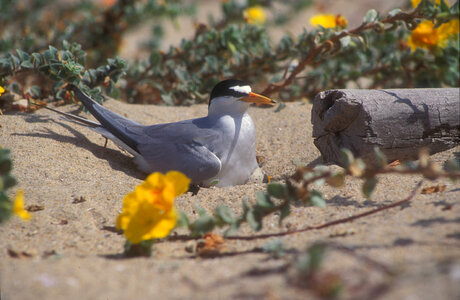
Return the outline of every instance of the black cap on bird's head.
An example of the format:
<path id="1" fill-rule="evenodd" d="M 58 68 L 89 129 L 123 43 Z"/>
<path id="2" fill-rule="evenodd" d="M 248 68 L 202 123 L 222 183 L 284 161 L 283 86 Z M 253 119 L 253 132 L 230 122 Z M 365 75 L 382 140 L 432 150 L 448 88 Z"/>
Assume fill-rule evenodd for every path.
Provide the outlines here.
<path id="1" fill-rule="evenodd" d="M 219 97 L 230 97 L 235 98 L 241 101 L 252 103 L 265 104 L 272 104 L 277 102 L 266 97 L 252 92 L 251 88 L 249 84 L 241 80 L 233 79 L 227 79 L 216 84 L 212 91 L 210 96 L 209 105 L 210 105 L 212 100 Z"/>
<path id="2" fill-rule="evenodd" d="M 238 98 L 247 96 L 249 94 L 241 92 L 246 89 L 249 93 L 251 90 L 249 84 L 243 81 L 235 79 L 228 79 L 218 82 L 214 87 L 212 91 L 210 96 L 210 100 L 211 100 L 217 97 L 224 97 L 226 96 Z"/>

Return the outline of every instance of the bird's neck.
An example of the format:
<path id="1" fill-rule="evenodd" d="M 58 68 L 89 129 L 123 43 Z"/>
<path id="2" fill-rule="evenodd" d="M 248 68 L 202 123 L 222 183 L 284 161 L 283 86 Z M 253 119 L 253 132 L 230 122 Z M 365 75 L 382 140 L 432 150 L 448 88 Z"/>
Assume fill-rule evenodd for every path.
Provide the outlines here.
<path id="1" fill-rule="evenodd" d="M 248 108 L 249 108 L 249 104 L 244 102 L 236 101 L 225 101 L 219 100 L 221 101 L 214 101 L 216 100 L 212 101 L 208 109 L 208 116 L 220 116 L 227 115 L 238 116 L 242 116 L 246 113 Z"/>

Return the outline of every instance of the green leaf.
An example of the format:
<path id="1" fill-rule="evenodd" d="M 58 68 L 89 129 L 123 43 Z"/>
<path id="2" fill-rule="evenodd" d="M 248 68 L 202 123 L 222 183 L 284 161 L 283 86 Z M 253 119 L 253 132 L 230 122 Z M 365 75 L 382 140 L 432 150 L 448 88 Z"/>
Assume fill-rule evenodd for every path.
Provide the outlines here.
<path id="1" fill-rule="evenodd" d="M 7 189 L 12 187 L 16 185 L 17 183 L 17 181 L 12 175 L 8 174 L 3 178 L 3 189 Z"/>
<path id="2" fill-rule="evenodd" d="M 214 56 L 213 55 L 209 55 L 205 57 L 205 61 L 207 66 L 212 70 L 215 72 L 218 71 L 219 67 L 218 59 Z"/>
<path id="3" fill-rule="evenodd" d="M 189 227 L 190 223 L 189 219 L 186 213 L 182 211 L 180 211 L 178 221 L 176 225 L 176 227 Z"/>
<path id="4" fill-rule="evenodd" d="M 215 221 L 213 217 L 209 215 L 204 215 L 202 216 L 201 216 L 191 225 L 193 229 L 193 234 L 196 235 L 200 235 L 204 234 L 213 230 L 215 225 Z"/>
<path id="5" fill-rule="evenodd" d="M 25 60 L 21 62 L 21 67 L 23 67 L 29 69 L 33 69 L 34 67 L 34 66 L 29 60 Z"/>
<path id="6" fill-rule="evenodd" d="M 283 102 L 279 102 L 279 104 L 275 111 L 274 111 L 275 113 L 279 112 L 285 108 L 286 108 L 286 104 Z"/>
<path id="7" fill-rule="evenodd" d="M 63 89 L 60 89 L 55 95 L 56 99 L 64 99 L 66 94 L 67 90 Z"/>
<path id="8" fill-rule="evenodd" d="M 65 61 L 66 60 L 73 60 L 73 56 L 71 52 L 69 51 L 62 51 L 60 52 L 61 54 L 61 60 Z"/>
<path id="9" fill-rule="evenodd" d="M 13 209 L 13 205 L 11 201 L 10 202 L 5 192 L 1 190 L 0 191 L 0 224 L 5 221 L 9 219 L 11 215 L 11 213 Z"/>
<path id="10" fill-rule="evenodd" d="M 448 4 L 447 4 L 445 0 L 441 0 L 440 4 L 441 12 L 448 13 L 450 9 Z M 456 5 L 458 5 L 458 3 L 453 4 Z"/>
<path id="11" fill-rule="evenodd" d="M 214 179 L 210 184 L 209 183 L 210 187 L 216 186 L 219 182 L 219 179 Z"/>
<path id="12" fill-rule="evenodd" d="M 363 23 L 370 23 L 376 21 L 378 16 L 378 12 L 374 9 L 370 9 L 366 14 L 363 20 Z"/>
<path id="13" fill-rule="evenodd" d="M 207 211 L 203 208 L 198 205 L 196 205 L 195 208 L 197 211 L 199 215 L 200 216 L 204 216 L 208 215 Z"/>
<path id="14" fill-rule="evenodd" d="M 253 210 L 250 210 L 247 212 L 246 219 L 249 225 L 253 230 L 258 231 L 262 229 L 262 218 L 260 215 L 260 214 Z"/>
<path id="15" fill-rule="evenodd" d="M 21 90 L 19 84 L 15 82 L 11 83 L 9 86 L 9 90 L 10 90 L 17 94 L 21 94 Z"/>
<path id="16" fill-rule="evenodd" d="M 162 58 L 161 54 L 157 51 L 155 51 L 150 54 L 149 61 L 152 66 L 156 66 L 159 65 L 162 59 Z"/>
<path id="17" fill-rule="evenodd" d="M 280 211 L 279 222 L 279 226 L 281 226 L 284 219 L 290 215 L 291 209 L 289 204 L 287 204 L 283 206 Z"/>
<path id="18" fill-rule="evenodd" d="M 347 47 L 350 43 L 351 42 L 351 38 L 350 36 L 346 36 L 340 39 L 341 46 L 344 48 Z"/>
<path id="19" fill-rule="evenodd" d="M 456 172 L 460 171 L 460 158 L 454 158 L 449 160 L 448 160 L 444 163 L 443 168 L 445 171 L 450 172 Z"/>
<path id="20" fill-rule="evenodd" d="M 186 82 L 188 79 L 188 73 L 186 69 L 178 68 L 177 67 L 174 71 L 175 74 L 178 79 L 182 82 Z"/>
<path id="21" fill-rule="evenodd" d="M 256 194 L 256 202 L 259 207 L 268 208 L 270 208 L 274 206 L 274 204 L 271 200 L 269 195 L 267 195 L 262 191 L 258 191 Z"/>
<path id="22" fill-rule="evenodd" d="M 247 196 L 244 196 L 242 200 L 242 205 L 243 213 L 241 218 L 244 220 L 246 219 L 247 215 L 248 211 L 249 213 L 250 208 L 247 198 Z"/>
<path id="23" fill-rule="evenodd" d="M 374 150 L 376 157 L 378 166 L 381 167 L 383 167 L 387 165 L 388 163 L 387 159 L 384 153 L 376 146 L 375 148 L 374 146 Z"/>
<path id="24" fill-rule="evenodd" d="M 312 270 L 318 270 L 323 260 L 325 253 L 325 246 L 321 244 L 315 244 L 308 249 L 308 254 L 310 257 L 310 269 Z"/>
<path id="25" fill-rule="evenodd" d="M 226 237 L 227 237 L 231 234 L 235 232 L 237 232 L 237 231 L 239 227 L 239 224 L 240 223 L 236 222 L 232 224 L 224 231 L 223 236 Z"/>
<path id="26" fill-rule="evenodd" d="M 363 183 L 362 190 L 363 194 L 368 198 L 371 198 L 371 196 L 375 188 L 378 181 L 376 177 L 372 177 L 374 178 L 369 178 Z"/>
<path id="27" fill-rule="evenodd" d="M 230 208 L 225 205 L 221 205 L 217 207 L 214 214 L 227 224 L 231 224 L 235 222 L 236 220 L 234 215 Z"/>
<path id="28" fill-rule="evenodd" d="M 168 105 L 173 105 L 174 103 L 174 101 L 171 95 L 172 94 L 162 94 L 161 97 L 164 102 Z"/>
<path id="29" fill-rule="evenodd" d="M 316 271 L 320 268 L 322 262 L 325 254 L 325 246 L 321 244 L 316 244 L 309 248 L 306 252 L 298 258 L 295 265 L 300 272 L 305 275 L 309 275 Z"/>
<path id="30" fill-rule="evenodd" d="M 237 53 L 238 52 L 236 47 L 232 42 L 228 42 L 228 44 L 227 44 L 229 49 L 232 53 L 233 54 Z"/>
<path id="31" fill-rule="evenodd" d="M 400 8 L 396 8 L 392 10 L 387 14 L 391 17 L 393 17 L 400 13 L 402 10 Z"/>
<path id="32" fill-rule="evenodd" d="M 286 187 L 283 185 L 279 183 L 273 182 L 274 183 L 269 183 L 267 186 L 267 190 L 268 194 L 276 198 L 281 199 L 285 197 L 285 193 Z"/>
<path id="33" fill-rule="evenodd" d="M 30 55 L 27 53 L 19 49 L 16 50 L 16 51 L 20 61 L 30 60 L 28 59 L 30 59 Z"/>
<path id="34" fill-rule="evenodd" d="M 273 255 L 278 258 L 281 257 L 283 257 L 285 254 L 285 250 L 282 241 L 282 239 L 275 239 L 277 240 L 270 241 L 262 246 L 262 248 L 263 252 L 272 254 Z"/>
<path id="35" fill-rule="evenodd" d="M 34 65 L 38 67 L 42 62 L 42 58 L 40 54 L 38 53 L 33 53 L 31 54 L 32 58 L 32 63 L 33 61 Z"/>
<path id="36" fill-rule="evenodd" d="M 4 176 L 8 174 L 12 169 L 12 161 L 8 159 L 7 159 L 0 162 L 0 175 Z"/>
<path id="37" fill-rule="evenodd" d="M 345 148 L 341 149 L 341 161 L 344 167 L 344 168 L 348 169 L 351 164 L 354 160 L 354 156 L 352 152 L 349 150 Z"/>
<path id="38" fill-rule="evenodd" d="M 64 51 L 65 50 L 70 50 L 70 45 L 68 41 L 67 40 L 63 40 L 62 43 Z"/>
<path id="39" fill-rule="evenodd" d="M 327 207 L 326 206 L 326 203 L 321 192 L 316 190 L 312 190 L 310 193 L 308 198 L 311 204 L 318 207 L 323 208 Z"/>
<path id="40" fill-rule="evenodd" d="M 9 70 L 7 71 L 12 72 L 14 68 L 13 65 L 13 61 L 9 58 L 2 58 L 4 59 L 0 59 L 0 68 L 5 70 Z"/>
<path id="41" fill-rule="evenodd" d="M 39 98 L 41 93 L 41 88 L 39 86 L 35 85 L 33 86 L 32 86 L 28 89 L 25 91 L 29 94 L 34 98 Z"/>
<path id="42" fill-rule="evenodd" d="M 49 46 L 49 50 L 51 54 L 55 57 L 56 57 L 56 56 L 59 51 L 58 49 L 50 45 Z"/>
<path id="43" fill-rule="evenodd" d="M 47 61 L 49 61 L 57 59 L 57 56 L 58 50 L 52 46 L 49 46 L 49 49 L 44 52 L 43 55 Z"/>
<path id="44" fill-rule="evenodd" d="M 20 59 L 16 56 L 11 54 L 9 55 L 12 62 L 14 66 L 18 66 L 20 63 Z"/>
<path id="45" fill-rule="evenodd" d="M 0 164 L 6 161 L 11 161 L 10 155 L 11 151 L 7 148 L 0 148 Z"/>

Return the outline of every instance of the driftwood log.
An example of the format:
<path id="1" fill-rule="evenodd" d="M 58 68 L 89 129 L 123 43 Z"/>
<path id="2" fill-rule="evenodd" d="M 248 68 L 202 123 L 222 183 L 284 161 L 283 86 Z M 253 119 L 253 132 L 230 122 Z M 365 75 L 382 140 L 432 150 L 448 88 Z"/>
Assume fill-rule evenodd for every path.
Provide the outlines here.
<path id="1" fill-rule="evenodd" d="M 435 88 L 431 89 L 407 89 L 365 90 L 351 89 L 323 91 L 314 98 L 311 121 L 313 126 L 314 145 L 320 150 L 324 162 L 332 162 L 340 164 L 341 158 L 340 149 L 346 148 L 352 151 L 354 155 L 360 157 L 368 163 L 374 162 L 374 147 L 378 146 L 387 157 L 389 162 L 396 160 L 416 159 L 421 148 L 428 148 L 431 154 L 448 149 L 460 144 L 460 97 L 458 88 Z"/>

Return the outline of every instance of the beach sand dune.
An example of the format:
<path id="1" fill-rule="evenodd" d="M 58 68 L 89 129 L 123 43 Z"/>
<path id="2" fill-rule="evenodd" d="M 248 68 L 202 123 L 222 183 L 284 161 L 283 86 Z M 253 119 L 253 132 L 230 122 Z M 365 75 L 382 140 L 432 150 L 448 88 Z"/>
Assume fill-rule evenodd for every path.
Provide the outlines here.
<path id="1" fill-rule="evenodd" d="M 114 231 L 114 223 L 124 195 L 132 190 L 146 176 L 137 170 L 131 156 L 122 152 L 111 142 L 104 149 L 104 138 L 88 129 L 59 119 L 55 113 L 42 109 L 32 114 L 16 113 L 0 116 L 0 146 L 11 149 L 14 162 L 13 172 L 25 194 L 26 205 L 44 205 L 44 210 L 32 213 L 32 220 L 27 222 L 14 218 L 0 226 L 0 299 L 7 299 L 307 299 L 316 297 L 311 291 L 292 285 L 295 268 L 280 269 L 291 256 L 277 259 L 263 253 L 244 253 L 277 239 L 227 240 L 223 254 L 214 258 L 197 258 L 185 250 L 193 241 L 177 238 L 155 244 L 152 258 L 122 258 L 124 237 Z M 446 185 L 445 192 L 424 195 L 419 192 L 407 207 L 396 208 L 349 223 L 323 229 L 284 236 L 282 240 L 285 248 L 300 252 L 319 240 L 349 247 L 356 256 L 365 256 L 393 270 L 392 276 L 364 260 L 338 250 L 329 250 L 324 265 L 324 270 L 339 274 L 348 285 L 342 296 L 355 299 L 380 285 L 388 289 L 385 299 L 457 299 L 460 295 L 460 184 L 444 180 L 425 181 L 423 186 Z M 312 165 L 321 163 L 320 155 L 311 138 L 310 103 L 288 103 L 286 108 L 275 114 L 275 109 L 249 108 L 257 129 L 257 152 L 265 158 L 264 170 L 275 181 L 281 181 L 295 171 L 296 162 Z M 355 214 L 405 198 L 421 179 L 417 176 L 379 176 L 380 182 L 371 201 L 367 201 L 361 194 L 361 181 L 351 179 L 340 189 L 324 186 L 319 188 L 324 194 L 329 205 L 325 208 L 296 206 L 280 228 L 277 215 L 266 217 L 262 233 L 270 233 L 316 225 Z M 244 196 L 253 201 L 257 191 L 265 189 L 265 184 L 249 184 L 228 188 L 201 189 L 195 197 L 188 193 L 176 198 L 176 206 L 193 218 L 197 217 L 196 204 L 211 212 L 217 205 L 226 204 L 237 214 L 241 212 L 241 202 Z M 170 122 L 206 115 L 207 106 L 167 107 L 133 105 L 110 100 L 103 104 L 112 110 L 144 124 Z M 435 161 L 442 163 L 460 151 L 459 147 L 431 156 Z M 237 234 L 243 236 L 258 234 L 243 226 Z M 67 112 L 76 112 L 75 105 L 57 108 Z M 179 228 L 175 233 L 180 237 L 187 233 Z"/>

